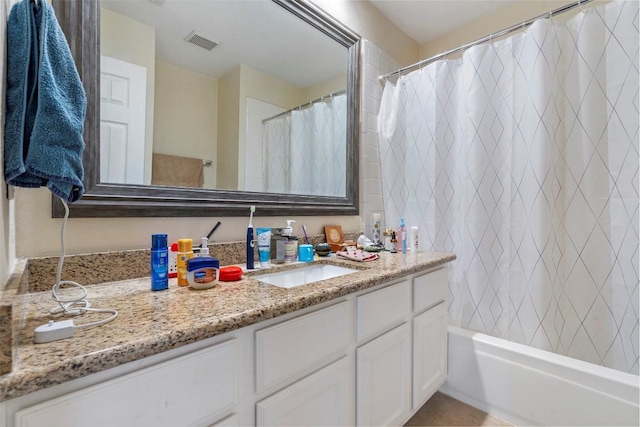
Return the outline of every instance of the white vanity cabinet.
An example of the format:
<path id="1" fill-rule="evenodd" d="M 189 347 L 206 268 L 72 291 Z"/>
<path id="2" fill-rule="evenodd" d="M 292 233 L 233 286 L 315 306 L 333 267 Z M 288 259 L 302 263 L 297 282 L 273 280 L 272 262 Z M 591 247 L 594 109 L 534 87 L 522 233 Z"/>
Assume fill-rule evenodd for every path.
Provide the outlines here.
<path id="1" fill-rule="evenodd" d="M 409 279 L 356 297 L 357 313 L 357 332 L 358 344 L 364 344 L 357 348 L 357 425 L 401 425 L 411 413 L 411 328 L 409 322 L 411 315 L 411 283 Z"/>
<path id="2" fill-rule="evenodd" d="M 448 294 L 448 270 L 444 268 L 418 276 L 357 297 L 357 309 L 358 343 L 362 344 L 357 349 L 357 424 L 362 426 L 401 425 L 430 398 L 446 380 L 447 332 L 448 315 L 445 302 Z"/>
<path id="3" fill-rule="evenodd" d="M 447 318 L 448 275 L 446 267 L 425 273 L 419 273 L 259 323 L 42 390 L 0 404 L 0 427 L 81 426 L 146 426 L 345 425 L 403 425 L 446 380 L 447 360 Z"/>
<path id="4" fill-rule="evenodd" d="M 233 409 L 238 400 L 238 344 L 236 339 L 226 342 L 173 359 L 117 378 L 48 400 L 44 402 L 18 411 L 15 415 L 15 425 L 22 427 L 78 426 L 179 426 L 196 425 L 207 426 Z"/>
<path id="5" fill-rule="evenodd" d="M 351 301 L 346 300 L 336 304 L 263 329 L 256 332 L 256 394 L 266 394 L 280 386 L 285 388 L 258 402 L 256 406 L 256 426 L 346 425 L 354 425 L 353 411 L 355 396 L 353 389 L 354 366 L 352 358 L 348 354 L 353 338 L 353 318 Z"/>

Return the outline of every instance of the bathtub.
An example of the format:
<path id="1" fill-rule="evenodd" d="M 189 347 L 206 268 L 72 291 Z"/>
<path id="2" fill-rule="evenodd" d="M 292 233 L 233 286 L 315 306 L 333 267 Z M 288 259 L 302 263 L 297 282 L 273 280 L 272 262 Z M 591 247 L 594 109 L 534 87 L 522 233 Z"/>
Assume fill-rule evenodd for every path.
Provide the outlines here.
<path id="1" fill-rule="evenodd" d="M 572 425 L 577 426 L 598 425 L 603 426 L 640 425 L 639 408 L 639 391 L 640 377 L 578 360 L 449 325 L 448 380 L 440 391 L 515 425 Z"/>

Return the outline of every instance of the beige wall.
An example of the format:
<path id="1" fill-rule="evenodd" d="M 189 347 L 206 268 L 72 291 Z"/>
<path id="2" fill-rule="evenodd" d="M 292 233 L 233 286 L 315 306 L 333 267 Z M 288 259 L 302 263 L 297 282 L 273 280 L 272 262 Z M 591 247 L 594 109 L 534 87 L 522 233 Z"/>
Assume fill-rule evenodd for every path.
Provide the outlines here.
<path id="1" fill-rule="evenodd" d="M 233 190 L 238 188 L 238 184 L 237 180 L 238 174 L 238 154 L 237 143 L 239 136 L 239 117 L 240 69 L 239 67 L 219 79 L 218 88 L 218 120 L 217 157 L 216 180 L 218 189 L 229 189 Z"/>
<path id="2" fill-rule="evenodd" d="M 308 100 L 313 100 L 318 99 L 329 94 L 337 92 L 346 89 L 347 85 L 347 80 L 346 75 L 340 75 L 333 78 L 327 80 L 317 85 L 310 87 L 305 90 L 305 98 Z"/>
<path id="3" fill-rule="evenodd" d="M 520 0 L 515 3 L 507 6 L 485 17 L 473 21 L 466 25 L 429 42 L 421 45 L 419 49 L 420 59 L 428 58 L 458 47 L 501 30 L 573 2 L 573 0 Z M 567 18 L 570 14 L 562 14 L 562 19 Z"/>
<path id="4" fill-rule="evenodd" d="M 113 57 L 134 64 L 145 67 L 147 72 L 146 105 L 147 105 L 145 123 L 145 171 L 143 183 L 151 184 L 151 167 L 153 143 L 154 111 L 155 65 L 155 29 L 140 22 L 101 7 L 101 55 Z"/>
<path id="5" fill-rule="evenodd" d="M 157 153 L 196 158 L 213 161 L 213 166 L 203 168 L 204 180 L 203 188 L 215 188 L 216 181 L 215 170 L 217 151 L 217 138 L 218 80 L 160 60 L 156 61 L 155 111 L 153 152 Z"/>
<path id="6" fill-rule="evenodd" d="M 314 2 L 324 9 L 331 15 L 345 24 L 362 37 L 368 40 L 381 49 L 386 52 L 402 66 L 409 65 L 418 61 L 419 45 L 390 21 L 376 8 L 369 1 L 363 0 L 314 0 Z"/>

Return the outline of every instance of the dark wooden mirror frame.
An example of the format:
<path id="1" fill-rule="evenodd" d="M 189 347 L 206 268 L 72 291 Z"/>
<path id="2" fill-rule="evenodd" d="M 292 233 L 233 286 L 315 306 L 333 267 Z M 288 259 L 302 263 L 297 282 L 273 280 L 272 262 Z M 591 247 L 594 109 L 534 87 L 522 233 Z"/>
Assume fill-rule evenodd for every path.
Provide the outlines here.
<path id="1" fill-rule="evenodd" d="M 332 38 L 347 48 L 348 61 L 347 106 L 347 160 L 346 197 L 335 197 L 248 192 L 238 191 L 99 183 L 99 118 L 100 4 L 99 0 L 53 0 L 52 3 L 61 26 L 67 37 L 87 94 L 88 103 L 84 134 L 86 146 L 83 155 L 85 170 L 85 195 L 70 206 L 70 217 L 178 217 L 233 216 L 247 215 L 249 205 L 255 205 L 261 216 L 297 216 L 359 215 L 359 164 L 360 58 L 360 37 L 328 15 L 304 0 L 271 0 Z M 53 197 L 52 208 L 52 218 L 64 217 L 64 208 L 58 197 Z"/>

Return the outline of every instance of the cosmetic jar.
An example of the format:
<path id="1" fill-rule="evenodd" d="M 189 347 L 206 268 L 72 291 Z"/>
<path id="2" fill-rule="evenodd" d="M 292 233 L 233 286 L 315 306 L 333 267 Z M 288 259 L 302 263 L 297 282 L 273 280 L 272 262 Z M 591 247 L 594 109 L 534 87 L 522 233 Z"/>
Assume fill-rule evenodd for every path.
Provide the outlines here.
<path id="1" fill-rule="evenodd" d="M 214 286 L 218 283 L 220 270 L 219 265 L 219 260 L 211 257 L 200 257 L 187 260 L 187 276 L 189 285 L 195 289 L 208 289 Z"/>

